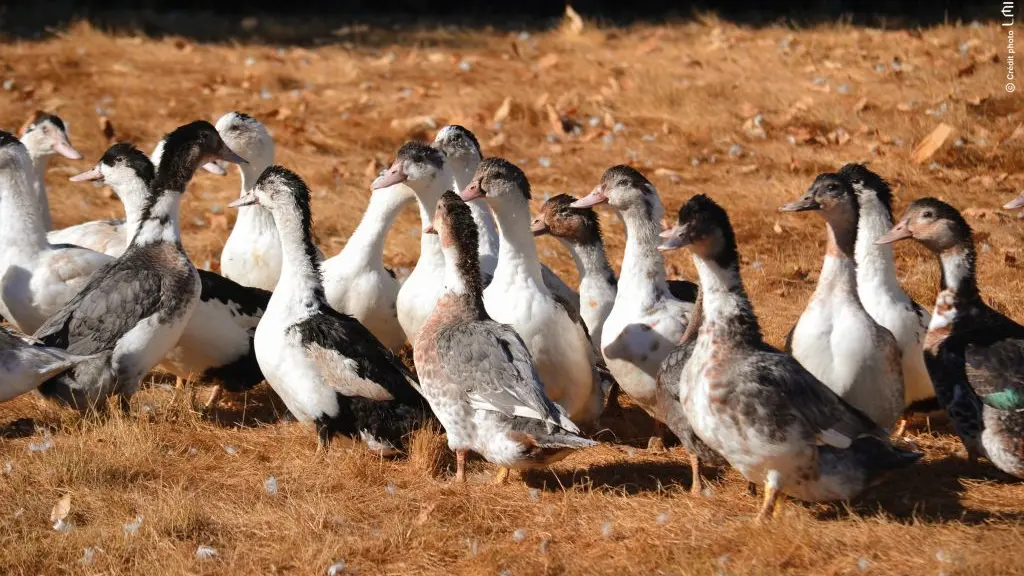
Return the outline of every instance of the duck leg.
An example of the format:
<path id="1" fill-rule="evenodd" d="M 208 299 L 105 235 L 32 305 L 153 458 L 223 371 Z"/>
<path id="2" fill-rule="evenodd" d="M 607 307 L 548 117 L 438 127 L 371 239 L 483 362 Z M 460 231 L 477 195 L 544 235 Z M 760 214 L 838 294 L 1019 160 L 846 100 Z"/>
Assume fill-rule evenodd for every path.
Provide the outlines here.
<path id="1" fill-rule="evenodd" d="M 203 413 L 207 414 L 212 411 L 212 409 L 218 406 L 220 400 L 223 393 L 223 389 L 220 385 L 216 385 L 213 389 L 210 396 L 203 409 Z"/>
<path id="2" fill-rule="evenodd" d="M 700 474 L 699 457 L 694 453 L 690 453 L 689 460 L 691 471 L 691 484 L 690 493 L 693 495 L 700 495 L 702 492 L 702 479 Z"/>
<path id="3" fill-rule="evenodd" d="M 317 443 L 316 454 L 319 455 L 328 451 L 330 447 L 331 433 L 328 427 L 323 425 L 317 425 Z"/>
<path id="4" fill-rule="evenodd" d="M 456 450 L 456 463 L 457 467 L 455 480 L 456 482 L 465 483 L 465 466 L 466 450 Z"/>
<path id="5" fill-rule="evenodd" d="M 665 447 L 664 440 L 663 441 L 665 428 L 664 424 L 658 420 L 654 420 L 654 426 L 652 431 L 652 435 L 649 439 L 647 448 L 649 451 L 660 452 L 664 451 Z"/>
<path id="6" fill-rule="evenodd" d="M 498 471 L 492 484 L 499 485 L 503 485 L 506 481 L 509 475 L 509 468 L 505 467 L 499 467 Z"/>
<path id="7" fill-rule="evenodd" d="M 764 490 L 764 499 L 760 510 L 756 518 L 756 522 L 762 522 L 772 519 L 779 494 L 779 489 L 771 483 L 765 481 Z"/>
<path id="8" fill-rule="evenodd" d="M 897 424 L 896 428 L 892 435 L 897 438 L 902 438 L 906 430 L 908 419 L 905 417 L 901 417 Z"/>

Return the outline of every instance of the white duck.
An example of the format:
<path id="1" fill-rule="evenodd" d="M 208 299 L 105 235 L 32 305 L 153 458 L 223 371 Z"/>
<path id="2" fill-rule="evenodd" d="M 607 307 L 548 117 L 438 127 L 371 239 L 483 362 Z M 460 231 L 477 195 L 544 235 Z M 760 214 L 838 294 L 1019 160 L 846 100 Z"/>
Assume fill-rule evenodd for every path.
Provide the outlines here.
<path id="1" fill-rule="evenodd" d="M 857 267 L 857 291 L 864 308 L 876 322 L 890 331 L 899 343 L 902 351 L 902 363 L 906 408 L 910 411 L 930 411 L 941 408 L 935 399 L 935 391 L 924 360 L 924 340 L 931 317 L 929 312 L 911 299 L 901 287 L 897 278 L 891 246 L 876 244 L 876 240 L 886 234 L 893 225 L 892 208 L 892 196 L 889 185 L 881 177 L 859 164 L 848 164 L 839 169 L 838 176 L 858 193 L 859 213 L 855 259 Z"/>
<path id="2" fill-rule="evenodd" d="M 384 244 L 388 233 L 400 211 L 415 201 L 416 197 L 408 186 L 400 184 L 372 190 L 369 204 L 360 222 L 339 254 L 324 261 L 321 268 L 326 299 L 333 309 L 354 316 L 389 349 L 397 352 L 406 344 L 406 334 L 399 322 L 396 303 L 401 285 L 391 270 L 386 268 L 383 261 Z"/>
<path id="3" fill-rule="evenodd" d="M 403 145 L 397 153 L 393 165 L 378 177 L 370 187 L 374 191 L 391 187 L 404 183 L 414 192 L 419 206 L 422 228 L 427 229 L 431 225 L 438 199 L 452 185 L 453 177 L 444 154 L 438 149 L 416 141 L 410 141 Z M 420 234 L 420 255 L 413 270 L 400 289 L 396 301 L 399 322 L 409 342 L 415 342 L 418 332 L 432 311 L 443 289 L 444 257 L 436 234 Z"/>
<path id="4" fill-rule="evenodd" d="M 817 286 L 806 308 L 787 338 L 786 348 L 807 370 L 839 396 L 869 416 L 881 428 L 890 429 L 904 411 L 904 391 L 901 351 L 897 341 L 889 331 L 875 322 L 865 310 L 857 293 L 854 253 L 857 232 L 858 204 L 856 191 L 835 174 L 820 174 L 803 197 L 779 208 L 781 212 L 820 211 L 826 221 L 827 249 Z"/>
<path id="5" fill-rule="evenodd" d="M 674 296 L 667 281 L 663 258 L 658 249 L 661 220 L 664 210 L 654 186 L 640 173 L 631 167 L 620 165 L 608 169 L 595 189 L 587 196 L 573 203 L 571 207 L 589 207 L 606 202 L 618 212 L 626 227 L 626 244 L 615 303 L 604 324 L 601 340 L 603 353 L 609 369 L 624 392 L 659 422 L 664 422 L 665 415 L 659 414 L 656 389 L 658 372 L 662 362 L 680 341 L 685 330 L 696 299 L 696 289 L 687 290 L 691 300 L 685 302 Z"/>
<path id="6" fill-rule="evenodd" d="M 22 143 L 8 133 L 0 131 L 0 313 L 24 332 L 32 333 L 81 290 L 94 272 L 112 260 L 109 256 L 74 246 L 53 246 L 47 242 L 44 226 L 45 216 L 34 187 L 36 177 L 27 151 Z"/>
<path id="7" fill-rule="evenodd" d="M 356 320 L 331 308 L 325 300 L 315 245 L 312 240 L 309 190 L 299 176 L 279 166 L 273 166 L 264 171 L 248 194 L 233 202 L 232 207 L 258 203 L 270 210 L 278 228 L 283 250 L 282 272 L 267 310 L 256 331 L 255 342 L 257 357 L 269 383 L 299 421 L 316 424 L 319 449 L 327 447 L 332 436 L 337 433 L 363 440 L 375 452 L 387 456 L 401 450 L 405 436 L 432 416 L 427 403 L 419 393 L 416 381 L 402 363 Z"/>
<path id="8" fill-rule="evenodd" d="M 241 284 L 272 291 L 276 285 L 279 278 L 282 264 L 282 253 L 279 236 L 270 211 L 258 204 L 239 209 L 237 219 L 221 253 L 220 268 L 224 276 Z M 226 143 L 249 163 L 239 166 L 241 177 L 241 195 L 246 195 L 261 174 L 274 160 L 275 145 L 265 126 L 253 117 L 238 111 L 225 114 L 216 122 L 216 127 Z M 322 254 L 317 250 L 318 255 L 322 260 Z"/>
<path id="9" fill-rule="evenodd" d="M 548 397 L 562 407 L 574 422 L 590 427 L 596 427 L 610 384 L 597 372 L 595 352 L 582 321 L 569 305 L 552 294 L 543 282 L 535 244 L 530 225 L 531 219 L 529 210 L 530 186 L 525 174 L 516 166 L 500 158 L 489 158 L 480 163 L 472 182 L 462 192 L 461 197 L 466 201 L 483 196 L 496 216 L 501 236 L 499 262 L 493 279 L 483 294 L 487 314 L 496 321 L 513 326 L 529 349 Z"/>
<path id="10" fill-rule="evenodd" d="M 51 157 L 58 154 L 68 159 L 77 160 L 83 157 L 70 143 L 66 125 L 58 116 L 37 111 L 22 129 L 21 141 L 28 151 L 36 176 L 34 187 L 37 202 L 41 207 L 44 219 L 43 224 L 44 232 L 52 229 L 52 221 L 45 186 L 45 174 Z M 61 241 L 50 240 L 55 244 Z"/>
<path id="11" fill-rule="evenodd" d="M 80 409 L 103 409 L 102 399 L 114 394 L 120 396 L 124 408 L 144 377 L 178 342 L 200 298 L 201 280 L 180 243 L 180 200 L 195 171 L 203 161 L 216 158 L 237 162 L 244 162 L 225 145 L 212 125 L 204 121 L 197 121 L 177 128 L 167 137 L 166 156 L 155 176 L 137 231 L 125 253 L 96 272 L 81 291 L 41 326 L 35 335 L 47 345 L 60 347 L 79 355 L 98 355 L 97 361 L 82 364 L 92 375 L 64 373 L 46 382 L 40 389 L 46 396 L 55 397 Z"/>

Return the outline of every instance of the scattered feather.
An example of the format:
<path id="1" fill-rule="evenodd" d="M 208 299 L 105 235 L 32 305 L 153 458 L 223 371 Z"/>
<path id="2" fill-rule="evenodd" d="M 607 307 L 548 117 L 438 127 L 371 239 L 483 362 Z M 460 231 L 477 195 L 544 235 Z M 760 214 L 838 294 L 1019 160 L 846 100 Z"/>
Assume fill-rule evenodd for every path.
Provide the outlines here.
<path id="1" fill-rule="evenodd" d="M 527 533 L 525 529 L 519 528 L 514 531 L 512 537 L 515 542 L 522 542 L 526 537 Z"/>
<path id="2" fill-rule="evenodd" d="M 28 444 L 27 448 L 29 452 L 38 453 L 42 453 L 51 449 L 54 444 L 48 432 L 46 432 L 41 442 L 33 442 Z"/>
<path id="3" fill-rule="evenodd" d="M 238 453 L 238 449 L 232 445 L 225 445 L 224 448 L 225 454 L 226 452 L 229 456 L 233 456 Z"/>
<path id="4" fill-rule="evenodd" d="M 218 551 L 214 548 L 210 546 L 205 545 L 201 545 L 197 547 L 194 555 L 197 560 L 204 561 L 212 559 L 218 555 Z"/>
<path id="5" fill-rule="evenodd" d="M 143 515 L 137 515 L 133 522 L 125 523 L 123 526 L 124 533 L 127 535 L 131 535 L 136 534 L 139 530 L 143 522 Z"/>
<path id="6" fill-rule="evenodd" d="M 272 496 L 277 495 L 278 491 L 278 482 L 275 476 L 271 475 L 264 480 L 264 489 L 267 494 Z"/>
<path id="7" fill-rule="evenodd" d="M 344 560 L 340 560 L 328 567 L 326 572 L 327 576 L 337 576 L 341 574 L 345 571 L 346 566 L 346 562 Z"/>

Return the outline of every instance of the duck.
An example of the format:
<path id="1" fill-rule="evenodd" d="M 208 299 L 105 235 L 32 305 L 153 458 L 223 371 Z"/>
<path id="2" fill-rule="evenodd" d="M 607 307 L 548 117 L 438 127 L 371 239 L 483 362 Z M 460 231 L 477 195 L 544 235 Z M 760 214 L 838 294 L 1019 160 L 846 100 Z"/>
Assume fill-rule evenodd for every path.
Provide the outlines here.
<path id="1" fill-rule="evenodd" d="M 817 176 L 804 196 L 780 207 L 779 212 L 818 211 L 826 222 L 827 248 L 817 286 L 801 316 L 787 337 L 785 350 L 813 375 L 846 401 L 867 415 L 881 428 L 890 429 L 903 415 L 905 404 L 901 347 L 890 331 L 876 322 L 865 310 L 857 291 L 855 252 L 859 208 L 857 194 L 849 183 L 835 174 L 824 173 Z"/>
<path id="2" fill-rule="evenodd" d="M 439 149 L 418 141 L 408 141 L 400 147 L 392 165 L 378 176 L 371 184 L 371 190 L 375 191 L 399 185 L 403 185 L 411 189 L 416 198 L 421 218 L 421 228 L 426 229 L 431 225 L 438 200 L 443 192 L 451 188 L 453 181 L 453 175 L 444 153 Z M 396 300 L 396 308 L 399 322 L 409 343 L 414 343 L 420 329 L 432 310 L 443 289 L 444 258 L 437 235 L 420 233 L 420 253 L 415 266 L 400 288 Z"/>
<path id="3" fill-rule="evenodd" d="M 402 284 L 391 270 L 385 267 L 383 260 L 384 243 L 387 235 L 399 213 L 417 200 L 415 194 L 403 182 L 392 186 L 373 190 L 367 207 L 359 223 L 340 252 L 322 263 L 323 284 L 328 303 L 336 310 L 354 317 L 391 351 L 398 352 L 407 344 L 406 334 L 398 319 L 397 298 Z"/>
<path id="4" fill-rule="evenodd" d="M 50 242 L 72 244 L 88 248 L 116 258 L 126 250 L 139 224 L 148 193 L 148 188 L 155 177 L 155 169 L 149 157 L 129 143 L 120 142 L 110 146 L 92 169 L 71 177 L 69 181 L 104 183 L 110 186 L 124 206 L 126 216 L 122 219 L 108 219 L 87 222 L 50 232 L 47 237 Z"/>
<path id="5" fill-rule="evenodd" d="M 45 187 L 45 173 L 53 156 L 58 155 L 71 160 L 78 160 L 83 158 L 82 154 L 72 146 L 68 135 L 67 126 L 61 118 L 55 115 L 40 111 L 36 111 L 23 126 L 20 139 L 28 151 L 35 174 L 33 190 L 43 215 L 42 227 L 48 232 L 52 229 L 52 219 Z M 60 244 L 59 240 L 51 243 Z"/>
<path id="6" fill-rule="evenodd" d="M 696 436 L 721 456 L 747 480 L 764 486 L 764 498 L 756 519 L 770 520 L 782 493 L 805 501 L 849 500 L 883 479 L 889 473 L 913 464 L 922 455 L 892 446 L 887 432 L 824 385 L 791 356 L 766 344 L 739 273 L 739 254 L 735 236 L 726 211 L 709 197 L 700 193 L 681 205 L 676 226 L 663 234 L 663 248 L 689 247 L 698 272 L 701 295 L 701 323 L 690 358 L 686 361 L 678 382 L 681 407 Z"/>
<path id="7" fill-rule="evenodd" d="M 78 363 L 92 359 L 74 356 L 61 349 L 44 346 L 41 342 L 7 326 L 0 325 L 0 402 L 6 401 L 35 389 L 46 380 L 75 367 Z"/>
<path id="8" fill-rule="evenodd" d="M 251 205 L 239 209 L 237 218 L 222 251 L 220 259 L 220 270 L 223 276 L 242 285 L 272 291 L 279 279 L 283 256 L 277 229 L 269 211 L 262 206 Z M 275 151 L 274 141 L 263 123 L 243 112 L 233 111 L 225 114 L 217 120 L 216 126 L 224 141 L 249 162 L 238 167 L 241 177 L 241 195 L 245 195 L 265 169 L 273 164 Z M 316 253 L 322 261 L 323 255 L 318 248 Z"/>
<path id="9" fill-rule="evenodd" d="M 234 393 L 250 390 L 263 380 L 253 349 L 253 338 L 256 327 L 269 302 L 271 292 L 257 288 L 243 286 L 212 271 L 197 268 L 201 283 L 200 299 L 178 342 L 161 362 L 158 367 L 176 376 L 178 388 L 191 377 L 216 384 L 202 410 L 207 413 L 216 406 L 224 390 Z M 128 240 L 133 238 L 140 225 L 148 191 L 155 177 L 154 166 L 142 151 L 130 144 L 121 142 L 111 146 L 92 170 L 70 178 L 74 181 L 90 181 L 109 185 L 124 204 L 126 218 L 122 227 Z"/>
<path id="10" fill-rule="evenodd" d="M 26 147 L 10 133 L 0 131 L 0 234 L 0 313 L 22 332 L 31 333 L 38 329 L 46 319 L 56 313 L 84 287 L 92 274 L 112 260 L 109 256 L 76 246 L 52 245 L 46 239 L 44 206 L 39 202 L 34 186 L 36 176 Z"/>
<path id="11" fill-rule="evenodd" d="M 602 328 L 601 351 L 609 369 L 623 391 L 660 425 L 665 423 L 666 415 L 658 411 L 657 375 L 662 363 L 680 341 L 688 323 L 696 299 L 697 287 L 693 283 L 676 284 L 676 292 L 686 300 L 675 295 L 667 282 L 663 257 L 658 248 L 664 210 L 656 189 L 645 176 L 631 166 L 617 165 L 606 170 L 597 186 L 586 196 L 569 205 L 574 208 L 586 208 L 606 203 L 614 209 L 623 221 L 626 231 L 626 245 L 615 300 Z M 656 445 L 661 430 L 657 430 L 652 442 Z"/>
<path id="12" fill-rule="evenodd" d="M 551 465 L 575 450 L 596 445 L 594 441 L 584 438 L 565 410 L 547 396 L 529 349 L 517 332 L 510 326 L 491 319 L 484 303 L 485 297 L 479 269 L 477 246 L 479 233 L 470 207 L 451 191 L 443 193 L 437 208 L 434 221 L 427 232 L 438 236 L 445 255 L 444 291 L 436 306 L 418 334 L 414 347 L 414 358 L 423 392 L 445 430 L 449 448 L 456 453 L 456 482 L 465 482 L 465 456 L 472 450 L 500 468 L 495 482 L 500 483 L 507 479 L 509 469 L 523 470 Z"/>
<path id="13" fill-rule="evenodd" d="M 461 125 L 450 125 L 442 128 L 436 135 L 433 146 L 444 152 L 453 174 L 454 191 L 461 191 L 469 184 L 483 155 L 477 138 L 471 131 Z M 493 277 L 497 265 L 500 247 L 500 238 L 495 220 L 485 201 L 479 199 L 468 202 L 479 231 L 479 252 L 481 274 L 485 289 Z M 544 283 L 552 293 L 568 303 L 579 314 L 579 294 L 568 285 L 565 281 L 546 265 L 541 263 L 541 272 Z"/>
<path id="14" fill-rule="evenodd" d="M 1003 208 L 1009 210 L 1016 210 L 1024 208 L 1024 193 L 1021 193 L 1019 196 L 1004 205 Z"/>
<path id="15" fill-rule="evenodd" d="M 898 281 L 891 246 L 875 244 L 876 240 L 890 229 L 893 223 L 891 188 L 884 179 L 861 164 L 850 163 L 841 167 L 837 175 L 856 191 L 859 208 L 855 250 L 857 292 L 864 309 L 877 323 L 891 332 L 901 347 L 906 413 L 927 413 L 940 409 L 923 355 L 923 344 L 930 318 L 928 311 L 909 297 Z M 905 418 L 893 433 L 901 437 L 906 423 Z"/>
<path id="16" fill-rule="evenodd" d="M 281 166 L 271 166 L 265 170 L 246 194 L 232 203 L 233 207 L 259 204 L 273 215 L 282 247 L 282 266 L 280 278 L 255 334 L 256 355 L 265 378 L 299 422 L 314 424 L 317 432 L 317 452 L 327 449 L 333 436 L 338 434 L 364 442 L 369 450 L 382 456 L 392 456 L 402 451 L 405 437 L 421 425 L 431 421 L 433 416 L 416 380 L 402 362 L 364 326 L 351 316 L 337 311 L 328 304 L 323 287 L 316 248 L 313 243 L 309 188 L 297 174 Z"/>
<path id="17" fill-rule="evenodd" d="M 39 390 L 44 396 L 84 411 L 104 411 L 106 397 L 118 396 L 123 411 L 140 385 L 141 379 L 161 361 L 179 340 L 200 299 L 201 279 L 181 244 L 180 219 L 180 202 L 189 182 L 201 164 L 217 158 L 232 162 L 246 162 L 224 143 L 211 123 L 199 120 L 176 128 L 167 136 L 163 161 L 157 170 L 136 232 L 124 253 L 95 272 L 80 292 L 44 323 L 33 335 L 46 345 L 61 348 L 75 355 L 98 355 L 94 362 L 84 363 L 82 373 L 64 373 L 43 383 Z M 89 371 L 101 373 L 103 377 L 84 378 L 82 374 Z"/>
<path id="18" fill-rule="evenodd" d="M 1024 326 L 986 305 L 976 279 L 976 254 L 971 226 L 953 206 L 934 198 L 926 197 L 913 202 L 889 232 L 875 241 L 887 244 L 906 239 L 913 239 L 935 254 L 939 260 L 941 275 L 939 290 L 924 345 L 926 360 L 938 400 L 946 410 L 973 463 L 984 455 L 997 469 L 1024 480 Z"/>
<path id="19" fill-rule="evenodd" d="M 487 158 L 480 163 L 471 183 L 461 191 L 462 200 L 469 201 L 482 196 L 496 217 L 501 238 L 499 261 L 493 279 L 483 292 L 483 301 L 488 315 L 496 321 L 511 325 L 525 342 L 548 396 L 565 410 L 571 420 L 591 430 L 596 430 L 609 392 L 610 381 L 602 375 L 598 367 L 597 356 L 580 316 L 574 312 L 572 307 L 552 293 L 543 282 L 531 225 L 529 202 L 531 197 L 529 180 L 520 168 L 502 158 Z"/>

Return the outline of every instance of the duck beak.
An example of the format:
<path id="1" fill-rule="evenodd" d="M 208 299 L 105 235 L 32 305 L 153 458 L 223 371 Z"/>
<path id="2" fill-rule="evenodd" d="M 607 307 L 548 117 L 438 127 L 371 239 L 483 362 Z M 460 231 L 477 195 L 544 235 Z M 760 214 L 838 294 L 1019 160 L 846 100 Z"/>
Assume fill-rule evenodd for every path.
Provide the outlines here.
<path id="1" fill-rule="evenodd" d="M 549 233 L 550 229 L 543 219 L 543 218 L 538 216 L 531 223 L 531 231 L 535 237 L 543 236 Z"/>
<path id="2" fill-rule="evenodd" d="M 890 244 L 904 239 L 911 238 L 912 234 L 906 221 L 904 220 L 894 225 L 890 231 L 878 238 L 875 242 L 876 245 Z"/>
<path id="3" fill-rule="evenodd" d="M 258 197 L 256 196 L 255 192 L 251 191 L 243 196 L 232 202 L 227 205 L 230 207 L 236 208 L 240 207 L 253 205 L 259 203 Z"/>
<path id="4" fill-rule="evenodd" d="M 435 228 L 433 224 L 428 224 L 423 228 L 422 232 L 426 234 L 438 234 L 438 232 L 436 228 Z"/>
<path id="5" fill-rule="evenodd" d="M 816 201 L 812 195 L 808 194 L 797 200 L 792 201 L 778 208 L 778 212 L 800 212 L 804 211 L 817 210 L 821 208 L 820 204 Z"/>
<path id="6" fill-rule="evenodd" d="M 376 190 L 386 188 L 402 182 L 406 181 L 408 177 L 404 170 L 400 161 L 396 161 L 389 169 L 377 177 L 371 184 L 371 190 Z"/>
<path id="7" fill-rule="evenodd" d="M 227 173 L 225 169 L 216 161 L 212 161 L 202 165 L 202 168 L 208 172 L 220 176 L 225 176 Z"/>
<path id="8" fill-rule="evenodd" d="M 216 157 L 222 160 L 236 164 L 248 164 L 248 161 L 240 156 L 229 148 L 226 144 L 222 144 L 220 150 L 216 153 Z"/>
<path id="9" fill-rule="evenodd" d="M 586 196 L 573 202 L 569 207 L 576 208 L 585 208 L 594 206 L 608 201 L 607 193 L 603 184 L 596 187 Z"/>
<path id="10" fill-rule="evenodd" d="M 665 252 L 676 250 L 685 247 L 691 243 L 687 238 L 684 227 L 678 225 L 670 229 L 664 231 L 660 233 L 660 237 L 664 240 L 658 247 L 658 251 Z"/>
<path id="11" fill-rule="evenodd" d="M 474 180 L 459 193 L 462 200 L 467 202 L 483 196 L 483 192 L 478 181 Z"/>
<path id="12" fill-rule="evenodd" d="M 98 165 L 90 170 L 76 175 L 69 178 L 70 181 L 75 182 L 97 181 L 102 182 L 104 179 L 103 175 Z"/>
<path id="13" fill-rule="evenodd" d="M 73 160 L 78 160 L 83 158 L 83 155 L 72 146 L 65 135 L 61 134 L 57 139 L 57 141 L 54 146 L 55 151 L 66 158 Z"/>
<path id="14" fill-rule="evenodd" d="M 1022 194 L 1016 198 L 1005 204 L 1003 208 L 1008 210 L 1019 209 L 1024 208 L 1024 193 L 1020 193 Z"/>

